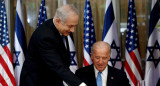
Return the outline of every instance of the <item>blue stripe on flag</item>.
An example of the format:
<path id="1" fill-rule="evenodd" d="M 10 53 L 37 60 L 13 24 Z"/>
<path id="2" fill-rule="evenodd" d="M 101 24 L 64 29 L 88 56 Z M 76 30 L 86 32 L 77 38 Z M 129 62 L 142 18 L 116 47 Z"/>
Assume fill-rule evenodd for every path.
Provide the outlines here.
<path id="1" fill-rule="evenodd" d="M 149 32 L 149 36 L 150 36 L 154 29 L 160 17 L 159 13 L 160 15 L 160 7 L 159 7 L 157 2 L 154 6 L 152 11 L 151 12 L 150 17 L 150 21 Z"/>
<path id="2" fill-rule="evenodd" d="M 18 40 L 23 50 L 24 55 L 25 53 L 25 52 L 27 49 L 26 38 L 24 28 L 21 21 L 17 12 L 16 13 L 16 18 L 15 27 L 15 31 L 17 35 Z"/>
<path id="3" fill-rule="evenodd" d="M 102 40 L 104 40 L 105 36 L 107 33 L 112 24 L 114 19 L 115 19 L 113 10 L 112 1 L 108 8 L 105 14 L 105 18 L 103 31 L 103 35 Z"/>

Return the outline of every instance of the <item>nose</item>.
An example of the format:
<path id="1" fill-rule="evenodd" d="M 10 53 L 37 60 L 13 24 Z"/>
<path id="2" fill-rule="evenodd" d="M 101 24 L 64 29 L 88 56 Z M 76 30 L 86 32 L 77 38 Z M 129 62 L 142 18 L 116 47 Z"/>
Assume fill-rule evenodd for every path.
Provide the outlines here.
<path id="1" fill-rule="evenodd" d="M 73 27 L 69 30 L 72 32 L 76 31 L 75 30 L 75 27 Z"/>
<path id="2" fill-rule="evenodd" d="M 99 60 L 100 65 L 102 62 L 103 64 L 103 61 L 101 57 Z"/>

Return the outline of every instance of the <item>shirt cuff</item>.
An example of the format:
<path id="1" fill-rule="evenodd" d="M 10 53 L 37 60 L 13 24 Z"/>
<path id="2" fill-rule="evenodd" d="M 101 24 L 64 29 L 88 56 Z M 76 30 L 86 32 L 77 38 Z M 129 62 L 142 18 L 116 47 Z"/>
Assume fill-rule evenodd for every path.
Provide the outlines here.
<path id="1" fill-rule="evenodd" d="M 79 86 L 87 86 L 83 81 Z"/>

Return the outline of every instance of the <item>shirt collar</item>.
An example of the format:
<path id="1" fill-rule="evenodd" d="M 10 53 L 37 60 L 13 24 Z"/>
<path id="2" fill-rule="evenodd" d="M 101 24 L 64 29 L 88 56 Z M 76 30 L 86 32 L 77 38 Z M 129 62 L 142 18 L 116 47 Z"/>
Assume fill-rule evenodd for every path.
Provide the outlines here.
<path id="1" fill-rule="evenodd" d="M 102 75 L 105 76 L 109 75 L 107 74 L 108 72 L 108 64 L 103 72 L 102 70 Z M 99 72 L 94 65 L 95 76 L 97 79 L 98 72 Z"/>

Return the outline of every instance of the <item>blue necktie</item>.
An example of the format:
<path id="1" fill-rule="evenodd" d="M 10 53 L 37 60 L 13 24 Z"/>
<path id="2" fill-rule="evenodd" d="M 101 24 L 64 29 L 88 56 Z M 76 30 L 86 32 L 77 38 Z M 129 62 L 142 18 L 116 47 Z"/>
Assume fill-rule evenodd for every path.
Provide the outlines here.
<path id="1" fill-rule="evenodd" d="M 97 79 L 96 78 L 97 84 L 97 86 L 102 86 L 102 81 L 101 72 L 98 72 Z"/>

